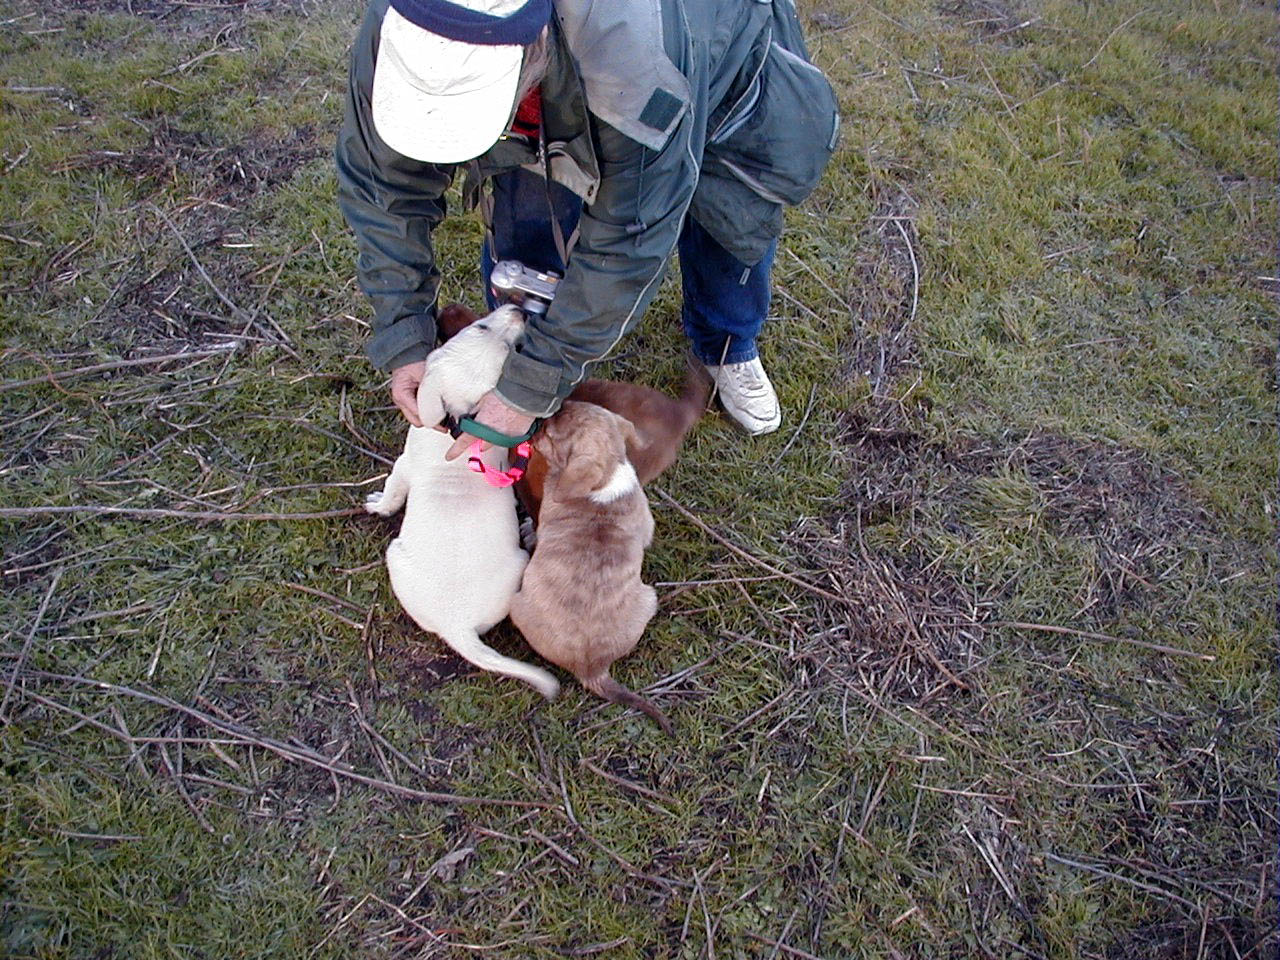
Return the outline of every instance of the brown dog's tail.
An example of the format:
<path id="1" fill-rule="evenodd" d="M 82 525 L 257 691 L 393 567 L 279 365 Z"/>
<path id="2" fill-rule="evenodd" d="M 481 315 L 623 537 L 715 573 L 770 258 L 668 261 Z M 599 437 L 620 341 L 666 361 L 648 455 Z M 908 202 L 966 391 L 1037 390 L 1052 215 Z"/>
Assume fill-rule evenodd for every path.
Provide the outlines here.
<path id="1" fill-rule="evenodd" d="M 691 355 L 686 358 L 686 375 L 678 402 L 682 413 L 681 436 L 687 433 L 704 413 L 708 403 L 713 382 L 706 369 Z"/>
<path id="2" fill-rule="evenodd" d="M 674 736 L 674 729 L 668 718 L 650 701 L 636 694 L 615 680 L 606 672 L 598 677 L 582 681 L 584 687 L 609 701 L 641 711 L 655 721 L 668 736 Z"/>

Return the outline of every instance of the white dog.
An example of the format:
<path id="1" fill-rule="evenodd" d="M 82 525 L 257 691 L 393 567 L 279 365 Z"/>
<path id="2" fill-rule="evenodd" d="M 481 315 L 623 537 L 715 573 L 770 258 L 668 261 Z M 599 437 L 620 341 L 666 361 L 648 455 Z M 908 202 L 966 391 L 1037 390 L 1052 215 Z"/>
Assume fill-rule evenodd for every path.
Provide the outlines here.
<path id="1" fill-rule="evenodd" d="M 524 317 L 517 307 L 503 307 L 464 330 L 427 356 L 427 371 L 418 391 L 419 412 L 426 427 L 410 427 L 404 453 L 397 459 L 382 492 L 368 495 L 365 509 L 386 518 L 405 506 L 405 515 L 399 535 L 388 547 L 386 558 L 393 591 L 408 614 L 422 629 L 435 633 L 455 651 L 477 667 L 525 681 L 549 699 L 558 694 L 559 682 L 546 670 L 499 654 L 481 641 L 480 636 L 508 615 L 512 596 L 518 591 L 528 556 L 520 547 L 512 488 L 492 486 L 470 469 L 464 457 L 446 462 L 444 455 L 454 441 L 449 435 L 431 428 L 447 413 L 460 417 L 471 413 L 479 399 L 495 385 L 508 352 L 523 331 Z M 492 447 L 479 456 L 487 466 L 505 469 L 506 449 Z"/>

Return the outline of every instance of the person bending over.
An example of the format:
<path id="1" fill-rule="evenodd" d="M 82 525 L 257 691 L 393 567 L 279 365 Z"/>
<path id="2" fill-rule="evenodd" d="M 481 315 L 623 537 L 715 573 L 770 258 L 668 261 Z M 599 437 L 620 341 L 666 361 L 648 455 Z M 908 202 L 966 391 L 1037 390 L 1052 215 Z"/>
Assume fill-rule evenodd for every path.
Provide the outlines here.
<path id="1" fill-rule="evenodd" d="M 550 414 L 635 325 L 660 284 L 673 250 L 679 253 L 683 285 L 682 324 L 696 356 L 707 366 L 727 414 L 752 436 L 776 430 L 782 419 L 777 397 L 759 359 L 756 340 L 767 314 L 772 265 L 786 205 L 798 203 L 814 188 L 836 144 L 840 118 L 831 85 L 809 60 L 792 0 L 372 0 L 352 51 L 346 116 L 336 149 L 340 207 L 358 242 L 358 278 L 375 311 L 367 352 L 376 367 L 391 371 L 391 396 L 408 421 L 420 427 L 415 394 L 436 336 L 435 315 L 439 275 L 431 233 L 446 215 L 445 191 L 461 172 L 465 203 L 480 206 L 487 228 L 480 258 L 485 279 L 495 261 L 510 259 L 563 277 L 548 311 L 530 318 L 523 341 L 509 354 L 496 388 L 483 398 L 473 420 L 511 438 Z M 463 435 L 448 455 L 458 455 L 473 439 Z"/>

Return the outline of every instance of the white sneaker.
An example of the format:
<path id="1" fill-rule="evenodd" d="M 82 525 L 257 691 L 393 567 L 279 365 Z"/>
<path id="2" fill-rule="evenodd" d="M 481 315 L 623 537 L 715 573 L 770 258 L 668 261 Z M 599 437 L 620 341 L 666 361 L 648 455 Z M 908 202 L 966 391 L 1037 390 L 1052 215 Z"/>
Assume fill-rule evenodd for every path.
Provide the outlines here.
<path id="1" fill-rule="evenodd" d="M 781 412 L 776 393 L 758 357 L 749 361 L 722 365 L 705 365 L 713 380 L 722 405 L 727 415 L 753 437 L 775 431 L 781 424 Z"/>

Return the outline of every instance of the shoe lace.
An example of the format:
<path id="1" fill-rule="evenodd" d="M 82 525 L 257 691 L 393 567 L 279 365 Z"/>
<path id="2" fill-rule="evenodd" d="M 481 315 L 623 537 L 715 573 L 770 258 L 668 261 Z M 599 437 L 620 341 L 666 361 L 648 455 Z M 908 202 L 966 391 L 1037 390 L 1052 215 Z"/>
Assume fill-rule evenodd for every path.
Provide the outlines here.
<path id="1" fill-rule="evenodd" d="M 762 370 L 755 362 L 747 362 L 730 365 L 729 370 L 735 382 L 735 386 L 743 393 L 757 395 L 767 392 L 766 381 Z"/>

